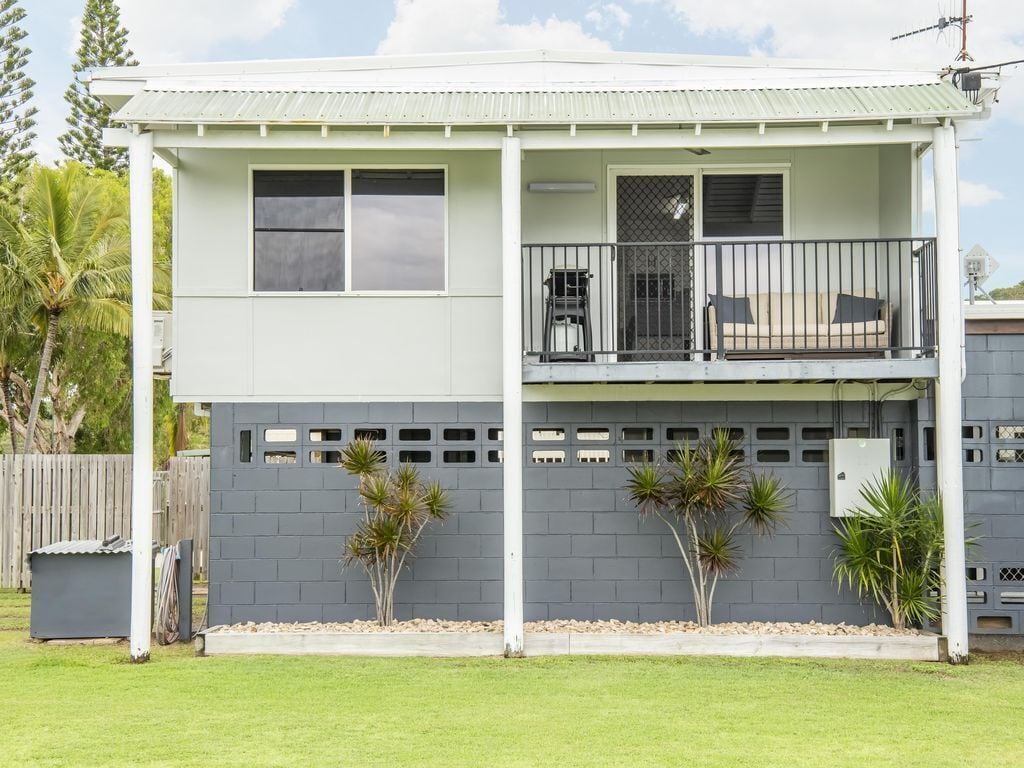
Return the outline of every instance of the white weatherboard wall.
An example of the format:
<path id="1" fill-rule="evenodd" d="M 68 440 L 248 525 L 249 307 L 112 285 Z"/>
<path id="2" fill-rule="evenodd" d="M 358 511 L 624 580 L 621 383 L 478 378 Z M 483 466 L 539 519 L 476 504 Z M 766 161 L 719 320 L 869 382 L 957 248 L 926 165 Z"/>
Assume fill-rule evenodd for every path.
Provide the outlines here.
<path id="1" fill-rule="evenodd" d="M 500 256 L 499 157 L 497 152 L 404 153 L 394 152 L 263 152 L 182 150 L 178 172 L 178 244 L 175 268 L 175 319 L 174 396 L 183 400 L 235 400 L 338 399 L 373 396 L 379 399 L 500 399 Z M 360 164 L 441 164 L 448 166 L 449 290 L 445 296 L 329 295 L 277 296 L 250 292 L 250 166 Z"/>
<path id="2" fill-rule="evenodd" d="M 499 400 L 501 391 L 500 153 L 485 151 L 422 152 L 246 151 L 182 150 L 178 169 L 175 298 L 174 396 L 184 401 L 232 401 L 331 400 L 373 397 L 382 400 Z M 449 289 L 446 296 L 254 296 L 250 290 L 249 166 L 359 164 L 444 164 L 448 167 Z M 882 147 L 866 146 L 795 149 L 717 150 L 702 158 L 685 151 L 527 151 L 523 165 L 523 185 L 533 181 L 594 181 L 597 191 L 586 194 L 523 194 L 523 242 L 601 242 L 608 239 L 608 166 L 780 166 L 789 168 L 789 235 L 794 238 L 868 238 L 911 234 L 911 151 L 908 146 Z"/>

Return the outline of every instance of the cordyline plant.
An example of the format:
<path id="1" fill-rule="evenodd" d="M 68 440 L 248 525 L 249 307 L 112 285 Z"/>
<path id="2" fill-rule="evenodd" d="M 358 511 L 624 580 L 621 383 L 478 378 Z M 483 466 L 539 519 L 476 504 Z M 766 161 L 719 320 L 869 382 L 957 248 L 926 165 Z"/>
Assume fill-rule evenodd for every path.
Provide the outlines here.
<path id="1" fill-rule="evenodd" d="M 942 582 L 939 568 L 944 552 L 943 518 L 941 500 L 936 496 L 923 497 L 910 477 L 889 471 L 860 489 L 867 508 L 857 508 L 852 516 L 843 518 L 833 526 L 841 542 L 834 554 L 834 576 L 840 585 L 846 584 L 862 598 L 870 598 L 887 611 L 894 627 L 902 629 L 910 625 L 919 625 L 938 616 L 937 600 L 932 596 L 941 590 Z"/>
<path id="2" fill-rule="evenodd" d="M 394 594 L 401 573 L 426 526 L 433 521 L 441 522 L 447 517 L 450 506 L 449 494 L 436 482 L 425 483 L 412 465 L 406 464 L 391 472 L 387 467 L 382 453 L 370 439 L 356 439 L 343 449 L 340 462 L 342 467 L 359 478 L 358 490 L 365 515 L 355 533 L 346 539 L 342 562 L 345 567 L 358 563 L 368 575 L 375 600 L 377 622 L 384 627 L 390 626 L 394 619 Z"/>
<path id="3" fill-rule="evenodd" d="M 742 460 L 737 441 L 730 439 L 727 429 L 717 429 L 710 436 L 692 445 L 688 443 L 678 446 L 666 468 L 646 462 L 629 467 L 630 478 L 627 489 L 641 516 L 655 516 L 670 528 L 686 568 L 693 592 L 697 623 L 701 626 L 710 626 L 715 592 L 719 580 L 739 570 L 742 551 L 736 537 L 743 529 L 770 536 L 781 521 L 788 506 L 789 495 L 776 476 L 764 473 L 754 474 Z"/>

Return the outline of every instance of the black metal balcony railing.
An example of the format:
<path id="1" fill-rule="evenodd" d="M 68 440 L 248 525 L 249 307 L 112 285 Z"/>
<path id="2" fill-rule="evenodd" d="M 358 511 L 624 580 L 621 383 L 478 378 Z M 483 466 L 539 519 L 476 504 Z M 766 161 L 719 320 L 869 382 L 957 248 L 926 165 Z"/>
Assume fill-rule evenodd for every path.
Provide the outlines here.
<path id="1" fill-rule="evenodd" d="M 523 246 L 523 334 L 525 355 L 541 362 L 604 362 L 754 358 L 921 357 L 935 354 L 936 284 L 935 240 L 927 238 L 890 239 L 648 243 L 541 244 Z"/>

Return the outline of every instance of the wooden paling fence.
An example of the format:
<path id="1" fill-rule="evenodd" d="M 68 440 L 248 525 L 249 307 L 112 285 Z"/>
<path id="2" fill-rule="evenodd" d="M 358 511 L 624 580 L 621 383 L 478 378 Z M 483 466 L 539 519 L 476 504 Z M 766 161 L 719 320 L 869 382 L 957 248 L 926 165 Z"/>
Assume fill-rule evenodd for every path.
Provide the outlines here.
<path id="1" fill-rule="evenodd" d="M 27 556 L 34 549 L 60 541 L 106 538 L 115 534 L 127 539 L 131 537 L 131 501 L 132 457 L 128 455 L 0 455 L 0 587 L 26 588 L 31 584 Z M 194 565 L 202 577 L 206 572 L 209 522 L 209 459 L 188 457 L 172 459 L 170 469 L 165 473 L 156 473 L 154 492 L 155 505 L 154 536 L 162 543 L 174 542 L 181 538 L 193 538 L 195 550 Z"/>
<path id="2" fill-rule="evenodd" d="M 208 567 L 210 484 L 210 461 L 208 457 L 173 457 L 166 474 L 164 492 L 165 500 L 162 512 L 159 533 L 161 543 L 172 543 L 188 538 L 193 540 L 193 571 L 205 580 Z M 159 493 L 154 492 L 154 499 L 160 499 Z"/>

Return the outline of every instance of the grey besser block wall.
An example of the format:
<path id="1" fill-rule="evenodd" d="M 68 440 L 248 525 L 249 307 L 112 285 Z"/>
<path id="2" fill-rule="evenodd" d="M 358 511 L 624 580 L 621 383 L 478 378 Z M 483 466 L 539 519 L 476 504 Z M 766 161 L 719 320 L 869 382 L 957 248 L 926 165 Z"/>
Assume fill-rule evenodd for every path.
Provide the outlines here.
<path id="1" fill-rule="evenodd" d="M 402 577 L 396 596 L 398 618 L 439 617 L 454 619 L 498 619 L 502 612 L 501 464 L 487 462 L 487 451 L 500 449 L 500 442 L 488 438 L 489 430 L 500 428 L 501 404 L 464 403 L 254 404 L 217 404 L 212 406 L 210 625 L 242 621 L 341 621 L 373 618 L 373 598 L 365 574 L 358 568 L 341 569 L 339 559 L 345 537 L 353 532 L 362 516 L 354 479 L 337 466 L 316 461 L 315 453 L 338 451 L 361 429 L 385 429 L 385 437 L 378 442 L 393 464 L 403 451 L 430 452 L 430 460 L 420 467 L 425 477 L 440 481 L 452 493 L 453 513 L 444 524 L 431 526 L 421 539 L 409 572 Z M 252 461 L 242 462 L 240 436 L 244 429 L 252 433 Z M 267 430 L 295 430 L 295 440 L 267 440 Z M 295 464 L 266 463 L 266 453 L 293 455 Z M 429 439 L 422 441 L 419 434 L 399 435 L 405 429 L 429 429 Z M 454 432 L 444 441 L 445 431 L 473 429 L 472 440 Z M 444 463 L 444 452 L 458 452 L 448 457 L 461 463 Z M 310 430 L 325 430 L 314 440 Z"/>
<path id="2" fill-rule="evenodd" d="M 455 510 L 446 524 L 428 529 L 410 569 L 400 582 L 395 613 L 401 618 L 500 619 L 502 612 L 502 476 L 498 459 L 501 406 L 495 403 L 216 404 L 212 408 L 210 624 L 247 621 L 335 621 L 372 618 L 374 602 L 364 574 L 356 568 L 341 570 L 338 560 L 344 538 L 354 530 L 361 516 L 353 480 L 338 467 L 312 462 L 313 452 L 337 450 L 360 429 L 383 428 L 387 435 L 379 442 L 393 462 L 402 451 L 430 451 L 422 472 L 451 489 Z M 527 442 L 524 452 L 525 607 L 527 620 L 554 618 L 653 620 L 694 618 L 690 589 L 671 535 L 658 520 L 641 520 L 625 498 L 626 465 L 649 451 L 659 460 L 676 444 L 666 430 L 693 427 L 705 434 L 717 424 L 743 429 L 743 447 L 757 467 L 776 472 L 793 492 L 793 511 L 774 538 L 740 537 L 746 554 L 740 574 L 719 584 L 714 617 L 716 621 L 786 620 L 864 623 L 884 618 L 833 583 L 830 554 L 836 542 L 828 515 L 827 438 L 804 440 L 803 428 L 833 429 L 836 416 L 831 402 L 785 402 L 771 403 L 573 402 L 524 405 Z M 901 464 L 910 466 L 910 408 L 905 401 L 884 404 L 884 436 L 902 428 L 907 446 Z M 868 405 L 855 401 L 842 406 L 843 430 L 868 428 Z M 266 429 L 296 429 L 296 442 L 267 442 Z M 240 431 L 252 431 L 252 462 L 240 461 Z M 565 451 L 563 463 L 536 463 L 533 451 Z M 295 452 L 295 464 L 266 464 L 267 453 Z M 608 440 L 580 439 L 579 427 L 608 429 Z M 403 429 L 430 429 L 429 439 L 421 442 L 400 439 Z M 563 440 L 542 440 L 533 428 L 563 430 Z M 320 435 L 330 440 L 310 440 L 310 428 L 340 429 L 342 433 Z M 608 462 L 595 463 L 582 451 L 609 451 Z M 757 430 L 787 427 L 785 436 Z M 472 439 L 456 430 L 473 429 Z"/>
<path id="3" fill-rule="evenodd" d="M 967 550 L 970 630 L 977 633 L 1016 634 L 1024 633 L 1024 604 L 1004 601 L 1004 593 L 1024 593 L 1024 335 L 1020 334 L 966 335 L 966 379 L 963 386 L 964 401 L 963 444 L 967 535 L 977 539 L 977 545 Z M 934 484 L 934 457 L 929 454 L 922 463 L 923 472 Z M 929 411 L 922 414 L 921 430 L 934 428 L 934 414 Z M 928 446 L 930 435 L 922 444 Z"/>

